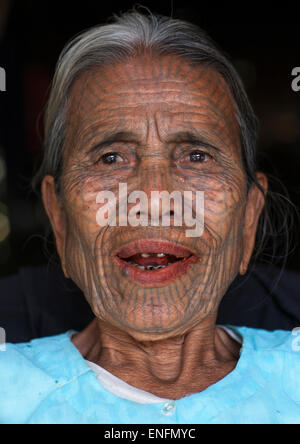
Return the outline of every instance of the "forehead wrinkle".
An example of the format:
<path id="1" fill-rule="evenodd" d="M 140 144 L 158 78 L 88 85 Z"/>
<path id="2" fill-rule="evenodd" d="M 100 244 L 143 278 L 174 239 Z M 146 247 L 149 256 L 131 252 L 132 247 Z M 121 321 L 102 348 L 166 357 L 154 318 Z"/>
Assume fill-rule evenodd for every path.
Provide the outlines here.
<path id="1" fill-rule="evenodd" d="M 220 120 L 213 122 L 207 118 L 207 114 L 202 114 L 202 120 L 199 120 L 199 113 L 171 113 L 157 111 L 153 113 L 145 111 L 145 119 L 140 119 L 140 117 L 134 114 L 129 117 L 128 114 L 126 120 L 120 121 L 118 114 L 112 115 L 105 114 L 103 119 L 94 120 L 86 119 L 82 125 L 77 126 L 76 130 L 73 134 L 73 139 L 75 139 L 78 148 L 89 145 L 99 143 L 106 133 L 110 135 L 113 133 L 123 131 L 132 131 L 137 134 L 137 139 L 144 140 L 143 144 L 149 143 L 150 137 L 150 129 L 155 127 L 155 132 L 162 142 L 165 138 L 172 130 L 173 125 L 175 133 L 178 128 L 182 128 L 186 131 L 192 129 L 200 136 L 204 136 L 207 141 L 213 143 L 222 149 L 230 147 L 236 142 L 232 136 L 224 122 Z M 150 140 L 155 144 L 155 136 Z M 196 119 L 191 118 L 196 114 Z M 164 117 L 160 116 L 163 112 Z"/>
<path id="2" fill-rule="evenodd" d="M 127 73 L 127 78 L 131 80 L 137 75 L 141 78 L 147 78 L 153 80 L 161 80 L 165 78 L 170 78 L 172 75 L 172 80 L 181 78 L 184 82 L 186 75 L 194 71 L 188 61 L 179 56 L 174 54 L 170 55 L 166 54 L 163 55 L 155 53 L 155 48 L 153 53 L 135 56 L 130 56 L 125 59 L 123 64 L 116 64 L 116 69 L 120 69 Z"/>
<path id="3" fill-rule="evenodd" d="M 127 106 L 120 103 L 120 99 L 122 100 L 124 95 L 128 97 L 132 96 L 133 106 L 142 105 L 143 101 L 137 101 L 136 96 L 140 97 L 144 95 L 146 104 L 148 104 L 157 101 L 156 96 L 160 98 L 171 93 L 177 94 L 177 97 L 181 96 L 185 99 L 184 102 L 199 101 L 199 98 L 203 103 L 183 103 L 183 101 L 177 101 L 170 97 L 168 102 L 172 102 L 172 107 L 176 102 L 180 105 L 201 107 L 210 106 L 211 111 L 219 118 L 232 114 L 231 103 L 228 103 L 228 96 L 224 90 L 222 90 L 222 95 L 215 96 L 215 92 L 221 89 L 216 86 L 212 92 L 208 91 L 202 92 L 200 88 L 190 91 L 171 88 L 166 89 L 164 85 L 171 82 L 163 80 L 161 89 L 158 89 L 158 83 L 153 90 L 153 84 L 150 90 L 144 89 L 139 90 L 135 84 L 132 89 L 119 90 L 117 91 L 104 91 L 98 83 L 93 82 L 89 88 L 85 88 L 85 93 L 81 93 L 79 100 L 76 107 L 78 111 L 86 112 L 91 108 L 95 114 L 95 108 L 100 107 L 100 112 L 105 112 L 110 111 L 109 107 L 102 108 L 104 104 L 113 104 L 117 103 L 117 108 Z M 152 95 L 153 100 L 150 102 L 148 95 Z M 164 105 L 167 105 L 162 100 L 159 101 Z M 179 81 L 178 84 L 184 84 L 184 82 Z"/>
<path id="4" fill-rule="evenodd" d="M 206 134 L 208 139 L 217 140 L 217 143 L 221 149 L 224 145 L 237 145 L 237 149 L 239 146 L 239 137 L 235 137 L 235 132 L 230 130 L 230 128 L 224 119 L 220 119 L 212 120 L 208 118 L 207 113 L 202 113 L 190 111 L 183 112 L 184 111 L 174 111 L 165 111 L 161 112 L 164 116 L 164 118 L 158 119 L 160 123 L 159 122 L 160 133 L 167 135 L 171 128 L 177 129 L 182 128 L 187 132 L 191 127 L 197 134 Z"/>
<path id="5" fill-rule="evenodd" d="M 90 90 L 92 96 L 104 100 L 107 95 L 111 101 L 112 95 L 119 96 L 122 94 L 136 94 L 145 93 L 145 90 L 139 91 L 138 86 L 139 82 L 144 87 L 147 82 L 153 85 L 157 89 L 160 83 L 166 91 L 165 84 L 169 83 L 179 85 L 184 84 L 188 87 L 182 92 L 186 95 L 188 89 L 190 95 L 197 94 L 192 91 L 206 90 L 206 96 L 214 95 L 216 91 L 220 91 L 219 84 L 222 83 L 221 91 L 227 98 L 231 98 L 231 94 L 227 85 L 223 78 L 216 72 L 209 68 L 201 69 L 201 67 L 191 67 L 181 61 L 181 66 L 188 67 L 188 71 L 192 70 L 193 76 L 191 80 L 188 76 L 178 79 L 178 71 L 174 78 L 168 79 L 161 77 L 158 79 L 148 75 L 147 79 L 136 74 L 137 67 L 141 63 L 135 63 L 133 67 L 133 75 L 131 72 L 131 77 L 128 75 L 132 84 L 132 89 L 123 89 L 129 86 L 128 82 L 124 82 L 122 77 L 120 81 L 121 73 L 125 70 L 130 73 L 128 64 L 116 65 L 118 73 L 117 82 L 112 82 L 112 74 L 115 74 L 115 70 L 110 66 L 102 68 L 95 68 L 83 74 L 76 82 L 80 82 L 80 88 L 73 87 L 73 91 L 79 89 L 81 92 L 80 97 L 86 94 L 82 93 L 83 88 L 88 94 Z M 109 74 L 109 80 L 104 81 L 104 79 Z M 161 62 L 159 66 L 164 66 Z M 220 103 L 220 94 L 218 100 Z M 118 91 L 114 90 L 115 86 Z M 205 82 L 203 86 L 203 78 Z M 106 82 L 108 87 L 105 87 Z M 154 64 L 152 63 L 150 67 Z"/>
<path id="6" fill-rule="evenodd" d="M 164 82 L 183 83 L 189 86 L 204 79 L 206 84 L 206 87 L 212 83 L 218 83 L 213 81 L 215 77 L 219 81 L 221 76 L 210 67 L 197 66 L 193 66 L 184 59 L 177 56 L 163 56 L 159 57 L 153 57 L 148 60 L 148 63 L 144 63 L 144 59 L 140 57 L 136 58 L 130 58 L 127 62 L 112 64 L 101 67 L 95 67 L 82 74 L 77 81 L 84 77 L 88 77 L 93 80 L 94 84 L 101 85 L 103 90 L 110 93 L 113 87 L 122 87 L 127 84 L 134 82 L 136 87 L 137 82 L 143 83 L 148 81 L 155 82 Z M 165 69 L 165 61 L 168 59 L 173 61 L 167 65 L 174 67 L 173 60 L 177 62 L 179 66 L 176 65 L 176 73 Z M 154 67 L 159 66 L 159 76 L 154 75 Z M 143 72 L 138 71 L 140 66 Z M 127 79 L 124 78 L 125 71 Z M 94 82 L 95 78 L 98 81 Z"/>
<path id="7" fill-rule="evenodd" d="M 218 106 L 219 110 L 226 115 L 234 115 L 235 117 L 235 123 L 237 124 L 236 116 L 235 116 L 236 112 L 236 104 L 229 87 L 224 78 L 220 74 L 213 70 L 204 70 L 203 73 L 206 81 L 208 76 L 209 75 L 215 77 L 217 81 L 214 82 L 213 89 L 209 95 L 214 101 Z M 192 80 L 186 79 L 186 83 L 188 87 L 193 86 L 194 89 L 198 90 L 195 85 L 198 80 L 196 79 Z M 209 82 L 210 86 L 212 83 L 210 80 Z"/>
<path id="8" fill-rule="evenodd" d="M 151 83 L 152 89 L 148 90 L 144 88 L 138 89 L 133 85 L 132 89 L 121 90 L 124 86 L 120 84 L 120 76 L 117 76 L 117 82 L 113 82 L 118 91 L 113 91 L 114 88 L 107 88 L 106 86 L 112 86 L 111 77 L 104 83 L 102 79 L 112 73 L 111 69 L 101 69 L 101 78 L 98 69 L 85 75 L 83 82 L 84 88 L 84 94 L 82 88 L 74 87 L 71 103 L 70 121 L 78 127 L 83 125 L 92 131 L 92 138 L 97 136 L 93 129 L 98 123 L 105 126 L 118 123 L 120 111 L 124 114 L 124 110 L 134 113 L 139 106 L 148 107 L 152 105 L 161 108 L 178 108 L 183 107 L 192 109 L 196 108 L 197 112 L 186 109 L 178 113 L 186 123 L 187 117 L 194 114 L 195 118 L 201 117 L 201 122 L 191 119 L 194 125 L 205 124 L 216 132 L 222 129 L 223 136 L 234 135 L 233 126 L 239 130 L 232 104 L 233 100 L 226 83 L 222 77 L 213 71 L 208 69 L 198 70 L 197 77 L 193 71 L 194 79 L 178 79 L 166 80 L 161 78 L 155 82 L 151 79 L 136 77 L 136 68 L 134 72 L 134 79 L 138 79 L 142 87 Z M 182 96 L 184 100 L 180 101 L 169 98 L 168 102 L 160 99 L 162 95 L 169 95 L 172 94 Z M 187 87 L 182 91 L 176 88 L 166 90 L 165 86 L 170 83 L 177 86 L 186 84 L 190 86 L 193 84 L 192 88 Z M 133 98 L 133 104 L 124 104 L 123 96 L 130 97 L 131 94 Z M 134 96 L 141 96 L 142 93 L 145 98 L 145 103 L 134 100 Z M 127 112 L 126 119 L 134 123 L 141 118 L 130 119 Z M 153 83 L 156 83 L 156 88 L 162 84 L 160 92 L 153 89 Z M 91 132 L 77 128 L 80 133 L 86 132 L 89 138 Z M 161 62 L 159 72 L 165 68 Z M 179 66 L 186 70 L 181 60 Z M 184 103 L 191 97 L 190 101 L 198 103 Z M 201 89 L 198 87 L 201 73 Z M 220 88 L 220 80 L 226 88 Z M 147 71 L 145 66 L 137 63 L 143 67 L 143 72 Z M 204 122 L 205 117 L 213 122 Z M 126 64 L 127 76 L 130 70 Z M 206 85 L 202 84 L 203 79 L 207 80 Z M 149 96 L 153 98 L 153 102 L 149 102 Z M 149 129 L 146 118 L 145 127 Z M 240 137 L 232 137 L 237 141 Z M 155 100 L 156 95 L 160 98 Z M 76 94 L 78 90 L 81 94 Z M 123 64 L 120 68 L 124 69 Z M 198 104 L 201 99 L 202 103 Z M 220 135 L 216 134 L 220 139 Z"/>
<path id="9" fill-rule="evenodd" d="M 206 103 L 196 104 L 185 104 L 179 101 L 174 100 L 170 100 L 167 106 L 165 102 L 160 96 L 160 100 L 153 100 L 153 102 L 148 99 L 146 103 L 134 101 L 134 104 L 119 104 L 116 106 L 111 106 L 107 107 L 108 101 L 101 102 L 97 107 L 93 107 L 93 114 L 90 116 L 85 107 L 79 105 L 76 110 L 79 115 L 78 117 L 84 126 L 86 121 L 93 121 L 97 122 L 102 120 L 104 115 L 106 121 L 108 116 L 113 117 L 115 114 L 117 117 L 121 110 L 125 110 L 129 113 L 136 113 L 136 108 L 146 106 L 146 110 L 141 110 L 147 115 L 145 111 L 149 111 L 149 106 L 154 105 L 154 106 L 161 105 L 167 108 L 179 108 L 183 106 L 187 108 L 192 108 L 182 111 L 177 112 L 185 121 L 185 116 L 190 115 L 201 118 L 206 118 L 210 123 L 224 121 L 223 125 L 226 131 L 226 125 L 232 128 L 232 117 L 228 123 L 228 118 L 233 116 L 227 116 L 220 112 L 214 105 L 209 98 L 204 97 Z M 110 106 L 116 103 L 109 102 Z M 167 110 L 163 113 L 164 115 L 167 111 Z"/>
<path id="10" fill-rule="evenodd" d="M 117 120 L 106 120 L 105 122 L 97 123 L 92 122 L 87 126 L 81 126 L 76 132 L 75 138 L 78 147 L 83 146 L 87 147 L 93 143 L 100 143 L 102 139 L 117 132 L 127 132 L 131 130 L 136 135 L 136 139 L 139 143 L 150 144 L 150 138 L 154 146 L 156 135 L 164 143 L 170 133 L 178 133 L 179 128 L 184 128 L 187 133 L 190 129 L 200 136 L 204 136 L 207 141 L 213 143 L 221 148 L 230 146 L 233 143 L 230 139 L 228 133 L 222 134 L 221 129 L 220 122 L 213 124 L 205 121 L 205 125 L 199 126 L 199 121 L 194 122 L 190 121 L 180 122 L 172 129 L 171 125 L 165 122 L 160 125 L 160 120 L 151 115 L 149 118 L 145 119 L 144 123 L 137 118 L 139 122 L 139 128 L 135 124 L 136 120 L 127 119 L 126 122 L 120 122 Z"/>

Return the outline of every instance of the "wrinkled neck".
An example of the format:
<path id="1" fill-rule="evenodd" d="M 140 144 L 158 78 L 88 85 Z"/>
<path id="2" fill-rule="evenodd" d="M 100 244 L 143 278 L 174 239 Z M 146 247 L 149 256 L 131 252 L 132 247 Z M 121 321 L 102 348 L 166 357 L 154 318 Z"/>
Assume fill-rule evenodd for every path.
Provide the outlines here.
<path id="1" fill-rule="evenodd" d="M 186 332 L 172 337 L 139 341 L 129 334 L 118 329 L 113 326 L 98 320 L 93 321 L 86 330 L 75 336 L 73 340 L 74 345 L 79 349 L 84 358 L 99 365 L 130 384 L 161 396 L 171 394 L 173 399 L 177 398 L 177 393 L 186 393 L 190 390 L 195 391 L 207 386 L 224 376 L 235 367 L 240 346 L 222 330 L 215 326 L 215 320 L 212 316 Z"/>

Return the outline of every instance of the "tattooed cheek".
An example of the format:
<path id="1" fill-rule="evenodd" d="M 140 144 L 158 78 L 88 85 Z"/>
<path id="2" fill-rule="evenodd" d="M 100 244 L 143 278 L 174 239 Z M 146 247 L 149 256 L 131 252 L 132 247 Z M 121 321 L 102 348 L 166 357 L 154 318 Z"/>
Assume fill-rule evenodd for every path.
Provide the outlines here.
<path id="1" fill-rule="evenodd" d="M 128 277 L 129 276 L 128 269 L 124 269 L 122 270 L 122 274 L 124 277 Z"/>

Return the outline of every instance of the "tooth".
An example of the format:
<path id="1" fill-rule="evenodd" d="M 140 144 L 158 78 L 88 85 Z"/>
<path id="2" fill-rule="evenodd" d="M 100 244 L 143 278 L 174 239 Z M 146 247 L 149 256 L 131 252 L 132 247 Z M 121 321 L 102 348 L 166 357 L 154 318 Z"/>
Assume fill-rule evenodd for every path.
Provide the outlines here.
<path id="1" fill-rule="evenodd" d="M 163 257 L 166 255 L 163 253 L 157 253 L 156 256 L 159 257 Z"/>
<path id="2" fill-rule="evenodd" d="M 143 266 L 138 266 L 139 269 L 144 270 L 145 270 L 145 267 Z"/>
<path id="3" fill-rule="evenodd" d="M 150 254 L 146 253 L 142 253 L 141 255 L 143 258 L 147 258 L 150 257 Z"/>

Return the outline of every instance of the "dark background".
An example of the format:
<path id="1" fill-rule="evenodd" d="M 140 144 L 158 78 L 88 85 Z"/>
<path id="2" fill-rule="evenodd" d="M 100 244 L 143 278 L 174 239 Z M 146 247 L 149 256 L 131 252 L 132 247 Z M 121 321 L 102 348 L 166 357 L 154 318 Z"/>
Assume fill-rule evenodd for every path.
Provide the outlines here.
<path id="1" fill-rule="evenodd" d="M 114 13 L 125 11 L 133 6 L 134 2 L 119 2 L 111 0 L 107 2 L 85 0 L 81 2 L 37 0 L 0 0 L 0 66 L 6 69 L 6 92 L 0 92 L 0 177 L 0 277 L 13 273 L 21 266 L 46 263 L 54 247 L 48 243 L 48 252 L 45 252 L 45 231 L 46 221 L 39 199 L 31 192 L 30 179 L 41 157 L 43 136 L 42 117 L 48 91 L 57 58 L 65 43 L 75 34 L 93 25 L 104 22 Z M 238 6 L 227 2 L 220 6 L 212 2 L 169 1 L 142 1 L 142 5 L 149 7 L 154 12 L 191 21 L 203 27 L 229 56 L 241 75 L 261 125 L 259 148 L 262 168 L 268 173 L 277 175 L 285 185 L 294 204 L 300 207 L 300 92 L 294 92 L 291 87 L 293 67 L 300 66 L 300 14 L 294 3 L 282 2 L 282 6 L 266 3 L 240 2 Z M 293 230 L 294 238 L 287 264 L 288 268 L 300 271 L 300 250 L 297 239 L 300 224 L 296 219 Z M 10 234 L 6 236 L 3 222 L 5 214 L 9 220 Z M 6 172 L 5 178 L 3 172 L 4 161 Z"/>

